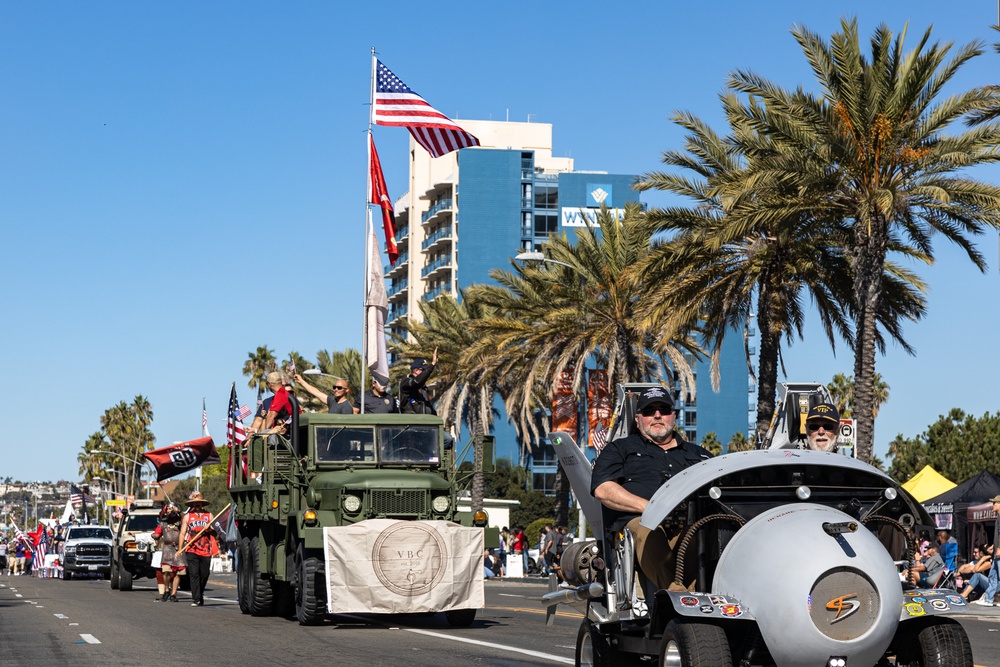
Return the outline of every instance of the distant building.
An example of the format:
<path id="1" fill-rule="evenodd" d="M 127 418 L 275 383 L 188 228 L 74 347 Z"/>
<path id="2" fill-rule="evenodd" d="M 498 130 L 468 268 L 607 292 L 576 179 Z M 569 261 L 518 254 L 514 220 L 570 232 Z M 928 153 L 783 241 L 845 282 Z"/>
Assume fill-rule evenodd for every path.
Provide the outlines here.
<path id="1" fill-rule="evenodd" d="M 388 330 L 400 333 L 401 318 L 419 315 L 419 302 L 447 294 L 454 295 L 471 284 L 490 282 L 489 274 L 492 269 L 510 267 L 510 259 L 520 252 L 538 250 L 551 233 L 566 233 L 572 239 L 577 229 L 585 226 L 584 216 L 594 214 L 602 204 L 621 210 L 627 202 L 639 202 L 639 194 L 630 188 L 637 176 L 596 171 L 574 171 L 573 158 L 553 157 L 551 124 L 460 120 L 461 126 L 479 138 L 481 147 L 462 150 L 434 159 L 411 139 L 409 146 L 409 188 L 395 203 L 399 258 L 395 266 L 384 266 L 389 299 Z M 743 384 L 737 392 L 735 378 L 724 379 L 725 394 L 714 399 L 704 392 L 699 378 L 698 406 L 685 413 L 692 433 L 706 432 L 698 423 L 713 425 L 721 441 L 730 436 L 737 423 L 747 427 L 746 375 L 744 363 Z M 550 446 L 544 446 L 526 459 L 532 470 L 534 488 L 551 493 L 555 477 L 555 458 Z M 500 416 L 494 430 L 497 440 L 497 457 L 509 458 L 516 464 L 522 461 L 514 430 L 506 421 L 501 401 L 496 401 Z M 724 374 L 737 365 L 724 353 Z M 724 406 L 733 415 L 732 424 L 720 415 Z M 707 368 L 698 374 L 707 385 Z"/>

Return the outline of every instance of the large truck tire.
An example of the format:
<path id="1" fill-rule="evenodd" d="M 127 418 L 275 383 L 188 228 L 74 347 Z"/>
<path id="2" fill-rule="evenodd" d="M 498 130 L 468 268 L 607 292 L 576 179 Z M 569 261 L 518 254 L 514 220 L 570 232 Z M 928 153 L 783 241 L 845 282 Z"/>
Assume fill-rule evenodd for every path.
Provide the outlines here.
<path id="1" fill-rule="evenodd" d="M 119 589 L 122 591 L 131 591 L 133 587 L 133 573 L 124 567 L 123 563 L 119 563 Z"/>
<path id="2" fill-rule="evenodd" d="M 458 610 L 449 610 L 445 612 L 446 619 L 451 627 L 468 627 L 474 622 L 477 611 L 476 609 L 460 609 Z"/>
<path id="3" fill-rule="evenodd" d="M 733 667 L 729 643 L 723 629 L 718 626 L 706 623 L 674 621 L 668 623 L 662 635 L 659 665 L 697 665 L 701 667 Z"/>
<path id="4" fill-rule="evenodd" d="M 249 538 L 240 535 L 237 544 L 237 595 L 240 611 L 244 614 L 250 614 L 249 591 L 250 561 Z"/>
<path id="5" fill-rule="evenodd" d="M 297 577 L 295 593 L 295 611 L 299 625 L 316 625 L 322 622 L 325 616 L 325 583 L 322 579 L 322 560 L 317 556 L 317 552 L 305 549 L 300 543 L 296 551 L 296 561 Z"/>
<path id="6" fill-rule="evenodd" d="M 251 615 L 259 617 L 271 615 L 273 611 L 273 593 L 270 581 L 262 576 L 260 564 L 259 537 L 252 537 L 249 543 L 249 555 L 248 559 L 250 570 L 248 580 L 249 585 L 248 592 L 248 600 Z"/>

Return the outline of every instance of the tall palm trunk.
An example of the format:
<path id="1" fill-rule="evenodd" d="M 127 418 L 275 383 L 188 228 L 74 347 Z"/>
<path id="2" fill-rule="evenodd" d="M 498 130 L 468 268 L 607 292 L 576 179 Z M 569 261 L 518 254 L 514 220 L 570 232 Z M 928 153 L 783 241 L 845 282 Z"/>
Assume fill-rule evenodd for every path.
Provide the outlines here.
<path id="1" fill-rule="evenodd" d="M 759 282 L 759 289 L 757 315 L 757 324 L 760 335 L 760 341 L 757 377 L 758 381 L 756 427 L 756 442 L 758 446 L 763 442 L 775 409 L 775 402 L 777 379 L 777 367 L 781 333 L 780 328 L 774 326 L 771 301 L 775 292 L 766 279 Z"/>
<path id="2" fill-rule="evenodd" d="M 853 415 L 856 421 L 856 455 L 859 460 L 869 462 L 873 453 L 874 433 L 874 388 L 876 341 L 876 320 L 881 294 L 881 280 L 886 253 L 887 223 L 883 216 L 877 215 L 870 221 L 871 229 L 864 225 L 856 223 L 856 234 L 858 251 L 854 258 L 854 290 L 857 308 L 854 375 L 855 379 Z"/>
<path id="3" fill-rule="evenodd" d="M 471 490 L 471 511 L 476 512 L 482 510 L 485 492 L 485 483 L 483 470 L 484 460 L 483 444 L 484 434 L 484 425 L 481 412 L 482 405 L 477 405 L 472 408 L 473 457 L 473 474 Z M 484 400 L 480 397 L 480 403 Z"/>

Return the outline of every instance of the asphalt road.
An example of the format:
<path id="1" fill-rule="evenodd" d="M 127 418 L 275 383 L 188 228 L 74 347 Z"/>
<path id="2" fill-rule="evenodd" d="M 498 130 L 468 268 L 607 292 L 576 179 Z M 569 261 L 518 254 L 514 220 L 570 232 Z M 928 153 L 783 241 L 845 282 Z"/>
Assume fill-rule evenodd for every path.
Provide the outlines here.
<path id="1" fill-rule="evenodd" d="M 219 665 L 299 665 L 308 664 L 454 667 L 470 665 L 501 666 L 573 664 L 573 646 L 581 617 L 565 607 L 548 628 L 541 607 L 532 599 L 546 591 L 544 581 L 487 581 L 486 586 L 487 609 L 481 610 L 471 628 L 450 628 L 442 615 L 414 617 L 338 615 L 315 627 L 300 627 L 296 622 L 277 618 L 254 618 L 241 614 L 235 601 L 235 575 L 212 574 L 203 608 L 190 607 L 190 597 L 182 591 L 180 603 L 155 602 L 155 581 L 139 580 L 132 592 L 112 591 L 106 580 L 62 580 L 0 576 L 0 665 L 32 666 Z M 974 614 L 961 619 L 970 634 L 977 667 L 1000 667 L 1000 609 L 970 609 Z"/>

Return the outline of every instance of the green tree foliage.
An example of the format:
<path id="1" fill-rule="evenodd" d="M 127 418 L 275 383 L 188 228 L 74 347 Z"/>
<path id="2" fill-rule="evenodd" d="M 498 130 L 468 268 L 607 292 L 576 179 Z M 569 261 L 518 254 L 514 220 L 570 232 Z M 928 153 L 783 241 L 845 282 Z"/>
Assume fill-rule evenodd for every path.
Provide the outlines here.
<path id="1" fill-rule="evenodd" d="M 719 455 L 722 451 L 722 444 L 719 440 L 717 434 L 714 432 L 708 432 L 702 439 L 700 446 L 704 448 L 714 455 Z"/>
<path id="2" fill-rule="evenodd" d="M 949 479 L 958 483 L 985 470 L 1000 475 L 1000 414 L 985 413 L 980 419 L 966 414 L 961 409 L 953 408 L 947 415 L 943 415 L 923 433 L 911 439 L 905 438 L 900 434 L 890 443 L 889 454 L 892 460 L 887 473 L 899 480 L 909 479 L 927 464 Z"/>
<path id="3" fill-rule="evenodd" d="M 842 373 L 834 376 L 833 380 L 827 386 L 834 404 L 837 408 L 842 418 L 849 418 L 853 416 L 853 410 L 855 389 L 853 376 L 846 376 Z M 881 407 L 889 398 L 889 386 L 883 380 L 880 374 L 875 373 L 873 377 L 873 384 L 872 393 L 874 397 L 873 411 L 876 418 Z"/>
<path id="4" fill-rule="evenodd" d="M 547 525 L 555 526 L 556 522 L 551 518 L 545 518 L 537 519 L 528 524 L 525 529 L 525 535 L 529 549 L 533 549 L 538 548 L 541 531 Z"/>
<path id="5" fill-rule="evenodd" d="M 155 438 L 150 429 L 153 418 L 152 406 L 144 396 L 136 395 L 131 404 L 122 401 L 107 410 L 100 418 L 101 429 L 88 437 L 77 457 L 80 472 L 85 482 L 96 479 L 107 480 L 113 491 L 123 494 L 137 494 L 143 467 L 142 453 L 154 448 Z"/>
<path id="6" fill-rule="evenodd" d="M 248 359 L 244 364 L 243 371 L 243 375 L 249 378 L 248 385 L 251 389 L 264 392 L 267 388 L 265 378 L 268 373 L 277 370 L 277 361 L 274 356 L 274 352 L 265 345 L 257 348 L 255 352 L 248 353 Z"/>
<path id="7" fill-rule="evenodd" d="M 529 473 L 525 468 L 513 465 L 509 459 L 499 458 L 495 473 L 484 475 L 485 497 L 497 499 L 518 500 L 520 505 L 512 506 L 510 512 L 510 527 L 519 526 L 527 526 L 539 517 L 553 516 L 555 500 L 536 490 L 526 490 Z M 472 471 L 472 463 L 467 461 L 458 466 L 460 471 Z"/>
<path id="8" fill-rule="evenodd" d="M 971 129 L 953 129 L 964 121 L 983 119 L 982 110 L 997 103 L 1000 88 L 978 88 L 944 97 L 942 92 L 966 63 L 983 52 L 978 41 L 952 51 L 952 45 L 932 42 L 929 28 L 911 52 L 904 51 L 905 32 L 895 36 L 885 24 L 877 27 L 870 40 L 870 54 L 864 53 L 855 20 L 845 20 L 829 41 L 800 26 L 793 30 L 822 92 L 788 91 L 754 73 L 739 71 L 731 76 L 729 87 L 753 100 L 745 116 L 755 133 L 767 139 L 755 148 L 754 170 L 770 179 L 796 184 L 777 207 L 792 215 L 802 213 L 829 221 L 837 229 L 850 264 L 853 296 L 848 305 L 854 322 L 855 388 L 853 411 L 857 420 L 858 458 L 867 462 L 871 457 L 874 438 L 874 381 L 878 315 L 891 302 L 885 264 L 890 254 L 909 248 L 910 256 L 932 262 L 932 240 L 942 238 L 957 244 L 978 269 L 985 271 L 986 261 L 971 239 L 1000 224 L 1000 187 L 965 175 L 967 169 L 996 160 L 1000 129 L 993 121 Z M 900 316 L 911 319 L 919 312 L 903 312 Z"/>
<path id="9" fill-rule="evenodd" d="M 742 432 L 737 432 L 732 435 L 727 444 L 726 449 L 727 453 L 732 452 L 745 451 L 754 447 L 754 441 L 747 438 L 746 434 Z"/>

